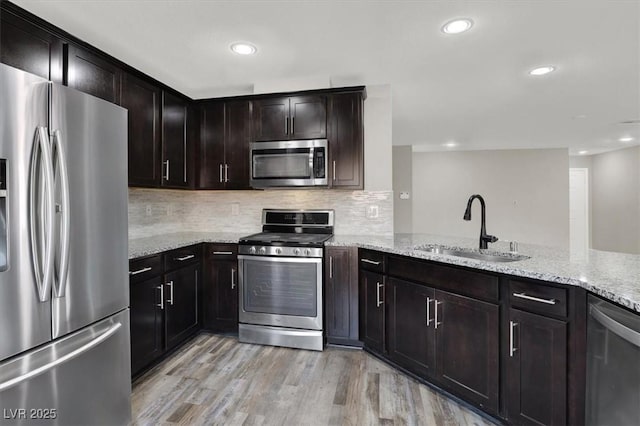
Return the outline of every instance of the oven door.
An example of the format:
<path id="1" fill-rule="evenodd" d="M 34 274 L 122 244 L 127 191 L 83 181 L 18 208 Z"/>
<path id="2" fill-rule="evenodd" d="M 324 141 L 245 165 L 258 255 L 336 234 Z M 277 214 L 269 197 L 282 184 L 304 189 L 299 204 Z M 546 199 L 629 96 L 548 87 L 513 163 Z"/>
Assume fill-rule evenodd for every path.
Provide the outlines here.
<path id="1" fill-rule="evenodd" d="M 251 256 L 240 256 L 239 260 L 239 323 L 276 326 L 314 330 L 322 330 L 322 258 L 302 258 Z"/>

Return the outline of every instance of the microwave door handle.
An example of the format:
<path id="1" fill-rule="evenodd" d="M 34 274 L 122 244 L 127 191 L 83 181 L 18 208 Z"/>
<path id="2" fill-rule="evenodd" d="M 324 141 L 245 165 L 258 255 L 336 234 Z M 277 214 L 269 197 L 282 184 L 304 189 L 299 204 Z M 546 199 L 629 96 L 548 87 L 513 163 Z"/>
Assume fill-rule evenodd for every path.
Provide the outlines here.
<path id="1" fill-rule="evenodd" d="M 313 179 L 315 178 L 314 159 L 314 147 L 311 147 L 309 151 L 309 162 L 310 178 Z"/>

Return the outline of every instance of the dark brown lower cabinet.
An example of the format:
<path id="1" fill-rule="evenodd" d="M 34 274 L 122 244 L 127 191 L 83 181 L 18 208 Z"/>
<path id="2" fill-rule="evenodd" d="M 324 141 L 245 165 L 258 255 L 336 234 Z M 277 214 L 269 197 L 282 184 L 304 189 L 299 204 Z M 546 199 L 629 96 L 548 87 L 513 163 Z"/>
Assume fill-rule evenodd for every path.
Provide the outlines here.
<path id="1" fill-rule="evenodd" d="M 524 425 L 567 425 L 567 322 L 515 309 L 509 309 L 509 322 L 508 326 L 509 346 L 503 355 L 507 368 L 507 382 L 506 396 L 508 421 L 513 424 Z"/>
<path id="2" fill-rule="evenodd" d="M 204 328 L 212 331 L 225 332 L 236 332 L 238 328 L 238 277 L 237 244 L 207 244 L 205 250 L 205 284 L 203 294 L 203 318 Z"/>
<path id="3" fill-rule="evenodd" d="M 385 276 L 377 273 L 361 269 L 360 274 L 360 337 L 365 346 L 369 349 L 382 354 L 385 350 L 385 338 L 386 334 L 385 329 Z"/>
<path id="4" fill-rule="evenodd" d="M 358 255 L 357 248 L 351 247 L 325 247 L 325 254 L 325 331 L 327 343 L 355 346 L 360 346 L 359 340 L 358 319 Z"/>
<path id="5" fill-rule="evenodd" d="M 425 286 L 394 278 L 389 278 L 387 282 L 388 287 L 387 294 L 389 303 L 388 322 L 388 356 L 399 365 L 422 377 L 429 377 L 434 375 L 435 359 L 435 336 L 433 304 L 435 299 L 434 290 Z"/>
<path id="6" fill-rule="evenodd" d="M 199 264 L 193 264 L 165 274 L 165 301 L 166 349 L 171 349 L 187 337 L 198 329 L 198 296 L 199 278 L 198 273 L 200 266 Z"/>
<path id="7" fill-rule="evenodd" d="M 436 381 L 448 390 L 479 406 L 484 410 L 493 414 L 498 414 L 499 394 L 499 309 L 498 305 L 443 291 L 436 290 L 433 308 L 436 352 Z"/>
<path id="8" fill-rule="evenodd" d="M 163 283 L 161 275 L 142 282 L 131 282 L 130 287 L 130 308 L 131 370 L 133 375 L 156 359 L 163 353 L 164 347 L 163 343 L 164 325 L 164 313 L 161 307 L 161 290 Z"/>

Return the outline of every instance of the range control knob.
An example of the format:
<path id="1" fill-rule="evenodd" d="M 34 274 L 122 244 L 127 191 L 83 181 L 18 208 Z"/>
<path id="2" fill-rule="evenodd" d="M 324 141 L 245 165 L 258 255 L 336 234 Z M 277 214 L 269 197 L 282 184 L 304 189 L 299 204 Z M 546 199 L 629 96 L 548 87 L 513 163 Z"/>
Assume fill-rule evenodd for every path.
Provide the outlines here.
<path id="1" fill-rule="evenodd" d="M 282 253 L 282 249 L 280 248 L 276 248 L 275 251 L 276 254 L 280 254 Z"/>
<path id="2" fill-rule="evenodd" d="M 259 253 L 262 254 L 266 254 L 266 249 L 265 247 L 261 247 L 259 250 Z"/>
<path id="3" fill-rule="evenodd" d="M 249 253 L 251 254 L 255 254 L 256 252 L 256 248 L 257 247 L 253 246 L 249 248 Z"/>
<path id="4" fill-rule="evenodd" d="M 309 248 L 305 249 L 305 255 L 310 256 L 311 254 L 311 249 L 307 249 Z"/>
<path id="5" fill-rule="evenodd" d="M 296 255 L 300 255 L 300 250 L 299 248 L 295 248 L 293 251 L 293 254 Z"/>

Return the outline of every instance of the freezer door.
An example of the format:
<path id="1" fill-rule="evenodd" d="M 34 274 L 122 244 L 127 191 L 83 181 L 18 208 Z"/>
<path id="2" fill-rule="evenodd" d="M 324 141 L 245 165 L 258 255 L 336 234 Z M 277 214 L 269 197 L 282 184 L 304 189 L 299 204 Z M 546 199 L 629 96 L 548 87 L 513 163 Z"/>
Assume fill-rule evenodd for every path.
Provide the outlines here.
<path id="1" fill-rule="evenodd" d="M 127 309 L 94 325 L 4 363 L 0 364 L 0 397 L 2 412 L 1 425 L 127 425 L 131 419 L 130 397 L 131 393 L 129 339 L 129 310 Z"/>
<path id="2" fill-rule="evenodd" d="M 47 190 L 44 169 L 46 156 L 42 150 L 47 148 L 48 133 L 46 129 L 47 121 L 48 83 L 43 79 L 5 65 L 0 64 L 0 159 L 4 159 L 6 190 L 0 192 L 0 279 L 0 360 L 4 359 L 51 340 L 51 321 L 50 278 L 53 270 L 45 265 L 48 251 L 47 247 L 51 247 L 51 235 L 46 234 L 50 224 L 45 223 L 49 210 L 45 201 Z M 33 205 L 30 200 L 30 189 L 35 197 Z"/>
<path id="3" fill-rule="evenodd" d="M 68 88 L 53 84 L 51 100 L 51 125 L 56 187 L 56 223 L 57 235 L 56 274 L 53 286 L 52 306 L 53 312 L 52 329 L 54 339 L 109 316 L 128 306 L 128 215 L 127 160 L 127 111 L 113 104 Z"/>

